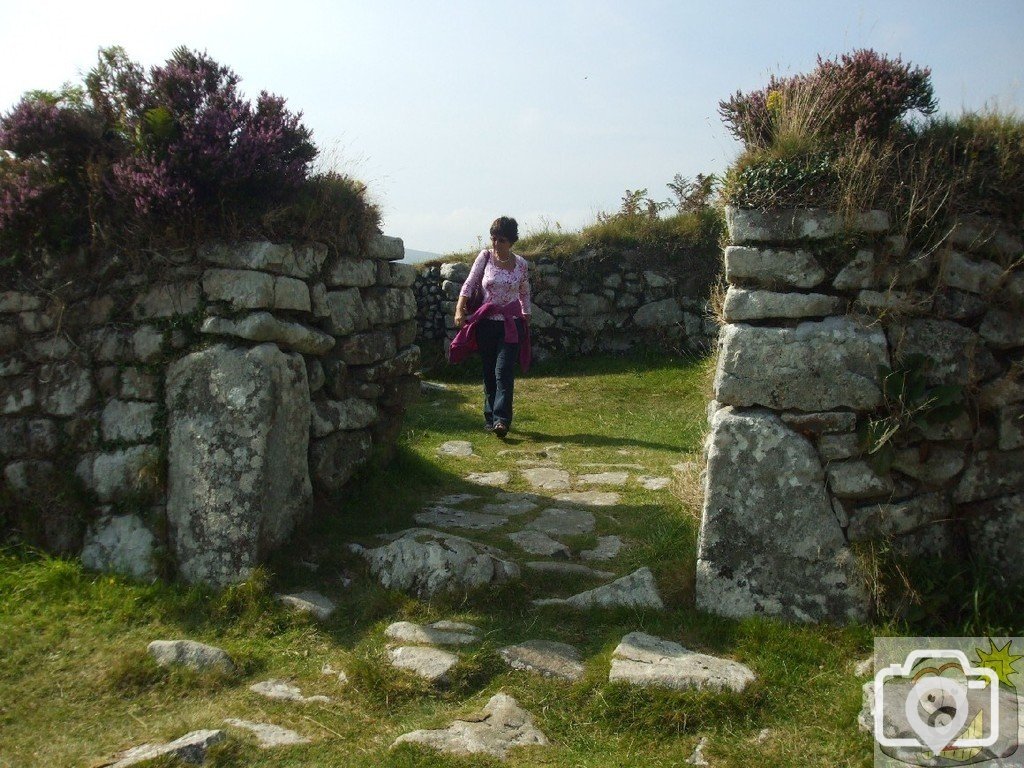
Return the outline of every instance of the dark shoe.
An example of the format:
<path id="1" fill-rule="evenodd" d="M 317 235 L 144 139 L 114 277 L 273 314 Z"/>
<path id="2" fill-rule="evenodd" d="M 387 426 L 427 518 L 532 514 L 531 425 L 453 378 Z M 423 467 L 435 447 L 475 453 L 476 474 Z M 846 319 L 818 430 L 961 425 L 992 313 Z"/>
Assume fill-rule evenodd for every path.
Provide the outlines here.
<path id="1" fill-rule="evenodd" d="M 494 432 L 495 430 L 495 425 L 493 424 L 485 424 L 485 431 L 488 432 Z"/>
<path id="2" fill-rule="evenodd" d="M 496 435 L 500 438 L 504 438 L 508 431 L 508 426 L 502 422 L 497 422 L 494 426 L 493 430 Z"/>

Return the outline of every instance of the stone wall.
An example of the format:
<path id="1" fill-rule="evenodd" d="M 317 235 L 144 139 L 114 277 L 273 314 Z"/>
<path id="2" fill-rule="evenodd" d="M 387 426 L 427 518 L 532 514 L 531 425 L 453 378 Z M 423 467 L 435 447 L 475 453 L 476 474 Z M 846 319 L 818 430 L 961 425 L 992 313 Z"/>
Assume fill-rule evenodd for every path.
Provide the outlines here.
<path id="1" fill-rule="evenodd" d="M 1024 557 L 1024 285 L 1021 233 L 977 217 L 959 220 L 940 247 L 916 252 L 891 226 L 888 214 L 875 211 L 860 215 L 851 230 L 829 213 L 811 210 L 728 211 L 731 246 L 725 249 L 727 291 L 707 443 L 706 495 L 697 562 L 697 605 L 732 618 L 760 613 L 798 620 L 858 620 L 867 617 L 871 603 L 857 552 L 869 542 L 882 540 L 914 558 L 970 557 L 991 567 L 996 581 L 1020 581 L 1019 563 Z M 961 395 L 963 406 L 937 407 Z"/>
<path id="2" fill-rule="evenodd" d="M 83 257 L 71 256 L 0 293 L 0 523 L 52 551 L 81 557 L 88 566 L 148 578 L 163 575 L 219 585 L 241 580 L 290 534 L 297 522 L 310 511 L 314 494 L 335 492 L 373 452 L 387 456 L 397 435 L 406 404 L 418 390 L 413 267 L 395 262 L 405 253 L 401 240 L 380 235 L 364 248 L 254 243 L 200 248 L 198 252 L 150 254 L 110 259 L 100 274 L 86 274 Z"/>
<path id="3" fill-rule="evenodd" d="M 718 329 L 709 312 L 708 302 L 711 289 L 719 277 L 720 259 L 717 253 L 694 251 L 678 256 L 630 251 L 589 251 L 572 258 L 557 259 L 543 256 L 530 261 L 530 276 L 533 302 L 531 329 L 534 353 L 541 359 L 552 354 L 584 354 L 594 351 L 623 352 L 635 346 L 652 346 L 691 351 L 706 350 L 715 340 Z M 450 340 L 454 335 L 453 315 L 460 287 L 468 275 L 470 265 L 459 261 L 420 267 L 415 286 L 420 340 Z"/>

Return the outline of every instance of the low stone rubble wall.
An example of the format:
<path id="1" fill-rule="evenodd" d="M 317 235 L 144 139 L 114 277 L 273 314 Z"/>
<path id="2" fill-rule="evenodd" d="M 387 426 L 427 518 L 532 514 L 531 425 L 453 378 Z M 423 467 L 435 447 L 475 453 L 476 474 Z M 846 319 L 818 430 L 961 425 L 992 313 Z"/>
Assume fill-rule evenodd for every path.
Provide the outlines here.
<path id="1" fill-rule="evenodd" d="M 761 613 L 799 620 L 858 620 L 867 617 L 871 601 L 857 553 L 859 545 L 882 540 L 917 558 L 970 557 L 990 567 L 997 582 L 1019 584 L 1024 548 L 1024 255 L 1020 233 L 979 217 L 959 220 L 939 249 L 914 252 L 881 211 L 862 213 L 851 230 L 832 214 L 816 210 L 728 211 L 731 246 L 725 249 L 727 291 L 707 443 L 706 495 L 697 562 L 697 603 L 704 610 L 735 617 Z M 960 396 L 962 404 L 939 408 Z"/>
<path id="2" fill-rule="evenodd" d="M 373 453 L 390 454 L 407 403 L 419 391 L 413 267 L 396 262 L 405 253 L 401 240 L 380 235 L 365 248 L 259 243 L 208 246 L 187 254 L 150 254 L 145 264 L 131 265 L 114 258 L 103 275 L 76 275 L 73 255 L 42 276 L 0 293 L 0 500 L 0 526 L 12 526 L 50 551 L 81 556 L 88 566 L 148 578 L 161 574 L 217 585 L 240 581 L 291 533 L 296 523 L 309 512 L 314 494 L 336 492 Z"/>
<path id="3" fill-rule="evenodd" d="M 534 353 L 541 358 L 557 354 L 584 354 L 595 351 L 621 352 L 637 346 L 656 346 L 682 351 L 703 351 L 712 346 L 719 330 L 709 311 L 708 300 L 720 269 L 720 254 L 695 252 L 676 258 L 628 251 L 600 253 L 590 250 L 574 258 L 560 259 L 541 257 L 529 262 L 533 304 L 531 330 Z M 459 261 L 420 267 L 415 284 L 420 340 L 450 340 L 455 332 L 453 317 L 458 294 L 471 266 Z"/>

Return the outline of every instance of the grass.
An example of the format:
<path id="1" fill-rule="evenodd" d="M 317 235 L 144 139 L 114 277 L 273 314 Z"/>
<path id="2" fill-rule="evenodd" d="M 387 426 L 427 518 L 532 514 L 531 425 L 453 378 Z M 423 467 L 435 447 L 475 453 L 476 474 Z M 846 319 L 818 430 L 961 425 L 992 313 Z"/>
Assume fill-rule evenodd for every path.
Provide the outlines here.
<path id="1" fill-rule="evenodd" d="M 792 626 L 765 619 L 732 621 L 698 612 L 693 606 L 693 573 L 699 515 L 695 473 L 674 493 L 624 486 L 622 506 L 595 510 L 606 526 L 632 543 L 610 566 L 620 574 L 644 564 L 653 568 L 668 611 L 605 610 L 576 614 L 531 608 L 529 600 L 549 589 L 565 595 L 595 583 L 550 578 L 480 593 L 422 600 L 377 588 L 344 545 L 408 526 L 425 501 L 451 493 L 480 490 L 461 479 L 467 472 L 509 468 L 555 444 L 563 446 L 561 466 L 574 474 L 601 471 L 586 464 L 638 464 L 650 475 L 671 475 L 671 465 L 698 458 L 704 428 L 708 362 L 651 355 L 548 363 L 517 380 L 515 429 L 504 444 L 480 429 L 479 385 L 472 365 L 430 372 L 449 388 L 428 394 L 409 412 L 396 459 L 388 468 L 365 472 L 339 497 L 323 501 L 318 519 L 302 528 L 288 547 L 248 582 L 221 593 L 175 584 L 147 584 L 86 572 L 76 563 L 18 549 L 0 550 L 0 767 L 84 766 L 127 746 L 179 737 L 188 730 L 219 727 L 227 716 L 274 723 L 307 734 L 313 743 L 264 751 L 247 735 L 233 729 L 207 760 L 212 766 L 493 766 L 494 759 L 445 757 L 408 746 L 388 749 L 397 736 L 413 729 L 439 727 L 476 711 L 498 690 L 518 698 L 553 744 L 547 749 L 512 750 L 507 766 L 679 766 L 706 736 L 705 754 L 714 766 L 868 766 L 871 761 L 871 740 L 854 725 L 862 694 L 850 664 L 870 652 L 870 627 Z M 607 683 L 609 657 L 623 635 L 637 629 L 747 663 L 759 678 L 743 695 L 636 689 Z M 395 620 L 427 621 L 441 619 L 471 620 L 485 631 L 481 645 L 465 653 L 449 688 L 435 691 L 386 664 L 383 629 Z M 498 648 L 535 636 L 572 643 L 584 653 L 586 676 L 572 685 L 511 671 L 500 660 Z M 153 665 L 143 651 L 150 640 L 185 637 L 225 648 L 241 666 L 236 676 L 171 672 Z M 335 616 L 322 624 L 289 612 L 272 600 L 276 591 L 316 588 L 340 604 Z M 270 678 L 290 678 L 308 695 L 327 694 L 333 703 L 301 705 L 267 701 L 247 691 L 250 684 Z M 439 458 L 435 448 L 448 439 L 471 439 L 480 459 Z M 346 687 L 320 671 L 325 662 L 348 673 Z M 510 490 L 527 490 L 516 472 Z"/>

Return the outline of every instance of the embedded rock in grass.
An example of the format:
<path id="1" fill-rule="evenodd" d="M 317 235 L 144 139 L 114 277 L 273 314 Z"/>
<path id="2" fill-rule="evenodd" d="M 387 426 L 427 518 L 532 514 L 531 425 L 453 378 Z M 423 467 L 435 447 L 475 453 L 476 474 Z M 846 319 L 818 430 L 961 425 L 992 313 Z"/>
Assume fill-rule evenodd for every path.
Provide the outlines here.
<path id="1" fill-rule="evenodd" d="M 222 586 L 243 580 L 273 549 L 281 545 L 311 506 L 312 492 L 307 456 L 309 443 L 310 405 L 305 363 L 301 355 L 284 353 L 273 343 L 245 349 L 218 344 L 180 359 L 168 368 L 166 391 L 168 413 L 167 510 L 170 538 L 180 575 L 188 582 Z"/>
<path id="2" fill-rule="evenodd" d="M 437 450 L 439 455 L 463 458 L 474 456 L 472 443 L 468 441 L 447 441 L 441 444 Z"/>
<path id="3" fill-rule="evenodd" d="M 391 649 L 389 653 L 392 666 L 410 672 L 432 683 L 441 684 L 447 682 L 447 674 L 458 662 L 458 656 L 454 654 L 434 648 L 405 646 Z"/>
<path id="4" fill-rule="evenodd" d="M 585 673 L 580 653 L 573 645 L 547 640 L 529 640 L 520 644 L 504 647 L 499 652 L 503 660 L 514 669 L 526 671 L 548 677 L 554 677 L 573 681 L 581 679 Z"/>
<path id="5" fill-rule="evenodd" d="M 487 514 L 497 514 L 511 516 L 516 516 L 536 509 L 538 505 L 538 501 L 537 497 L 531 494 L 509 494 L 505 493 L 495 497 L 502 499 L 501 503 L 494 503 L 485 505 L 481 511 Z"/>
<path id="6" fill-rule="evenodd" d="M 621 538 L 615 535 L 599 537 L 597 546 L 593 549 L 580 552 L 580 557 L 585 560 L 610 560 L 617 556 L 623 545 Z"/>
<path id="7" fill-rule="evenodd" d="M 146 650 L 159 666 L 183 666 L 198 671 L 214 670 L 224 673 L 235 673 L 236 665 L 228 654 L 220 648 L 189 640 L 157 640 L 150 642 Z"/>
<path id="8" fill-rule="evenodd" d="M 582 492 L 574 492 L 556 495 L 555 500 L 576 504 L 591 506 L 613 506 L 619 503 L 621 496 L 615 492 L 586 491 Z"/>
<path id="9" fill-rule="evenodd" d="M 819 322 L 804 322 L 793 328 L 775 328 L 738 324 L 725 325 L 721 333 L 719 362 L 714 383 L 715 399 L 726 405 L 742 406 L 763 405 L 778 409 L 816 411 L 842 407 L 870 409 L 882 404 L 882 396 L 878 379 L 879 366 L 888 366 L 889 358 L 886 338 L 880 329 L 866 327 L 847 317 L 831 317 Z"/>
<path id="10" fill-rule="evenodd" d="M 301 689 L 283 680 L 272 679 L 251 685 L 249 689 L 255 693 L 273 700 L 286 701 L 291 701 L 299 703 L 328 703 L 332 700 L 328 696 L 318 695 L 307 697 L 302 694 Z"/>
<path id="11" fill-rule="evenodd" d="M 459 755 L 486 754 L 503 760 L 512 748 L 524 746 L 547 746 L 549 742 L 544 734 L 534 726 L 532 715 L 520 707 L 515 699 L 502 692 L 492 697 L 482 711 L 467 720 L 457 720 L 445 729 L 416 731 L 399 736 L 392 746 L 404 743 L 418 744 L 440 751 Z"/>
<path id="12" fill-rule="evenodd" d="M 690 756 L 685 761 L 686 764 L 696 766 L 699 768 L 705 768 L 710 765 L 703 753 L 703 749 L 707 746 L 707 737 L 701 737 Z"/>
<path id="13" fill-rule="evenodd" d="M 275 747 L 311 743 L 309 739 L 296 732 L 276 725 L 233 718 L 227 718 L 224 722 L 229 725 L 251 732 L 255 735 L 261 748 L 267 749 Z"/>
<path id="14" fill-rule="evenodd" d="M 629 476 L 627 472 L 601 472 L 603 473 L 586 474 L 579 476 L 577 480 L 577 484 L 588 485 L 624 485 L 627 481 Z"/>
<path id="15" fill-rule="evenodd" d="M 568 472 L 564 470 L 546 468 L 522 469 L 522 474 L 528 483 L 535 488 L 547 490 L 567 490 L 570 486 L 570 476 Z"/>
<path id="16" fill-rule="evenodd" d="M 500 550 L 455 535 L 416 527 L 399 533 L 396 538 L 385 546 L 368 550 L 355 544 L 352 548 L 369 562 L 371 572 L 383 586 L 427 596 L 439 593 L 473 589 L 519 578 L 520 570 L 518 565 L 505 559 Z"/>
<path id="17" fill-rule="evenodd" d="M 117 516 L 105 515 L 92 524 L 86 535 L 81 557 L 84 566 L 98 571 L 120 573 L 141 580 L 150 580 L 156 577 L 155 556 L 155 540 L 153 535 L 138 516 L 129 514 Z"/>
<path id="18" fill-rule="evenodd" d="M 528 528 L 553 536 L 565 536 L 587 534 L 594 530 L 596 523 L 593 514 L 585 510 L 551 508 L 543 511 L 538 517 L 527 525 Z"/>
<path id="19" fill-rule="evenodd" d="M 480 630 L 473 625 L 457 622 L 436 622 L 425 626 L 410 622 L 403 621 L 391 624 L 385 630 L 385 636 L 392 640 L 404 643 L 411 643 L 445 645 L 470 645 L 480 641 Z"/>
<path id="20" fill-rule="evenodd" d="M 532 602 L 538 606 L 562 605 L 577 609 L 625 607 L 664 609 L 653 575 L 648 567 L 643 567 L 628 575 L 620 578 L 609 584 L 565 598 L 551 598 L 535 600 Z"/>
<path id="21" fill-rule="evenodd" d="M 616 575 L 612 572 L 597 570 L 580 564 L 574 563 L 542 561 L 532 561 L 526 563 L 525 566 L 528 570 L 543 573 L 557 573 L 569 575 L 581 575 L 596 578 L 610 578 Z"/>
<path id="22" fill-rule="evenodd" d="M 715 413 L 707 445 L 707 490 L 699 539 L 696 591 L 698 608 L 737 619 L 761 613 L 800 621 L 857 620 L 865 618 L 869 601 L 825 486 L 825 472 L 812 442 L 789 428 L 776 414 L 764 410 L 738 411 L 728 406 Z"/>
<path id="23" fill-rule="evenodd" d="M 496 471 L 487 473 L 472 473 L 464 477 L 466 481 L 482 485 L 493 486 L 501 486 L 506 485 L 511 481 L 510 473 L 506 471 Z"/>
<path id="24" fill-rule="evenodd" d="M 753 672 L 746 666 L 737 662 L 691 651 L 674 642 L 658 638 L 642 632 L 632 632 L 624 637 L 614 652 L 608 682 L 623 682 L 646 687 L 661 687 L 679 690 L 693 689 L 730 690 L 741 693 L 755 678 Z"/>
<path id="25" fill-rule="evenodd" d="M 171 742 L 163 744 L 144 744 L 116 754 L 113 762 L 101 763 L 108 768 L 124 768 L 152 761 L 159 757 L 170 756 L 187 763 L 199 764 L 204 762 L 209 747 L 223 740 L 225 736 L 222 730 L 201 730 L 189 733 Z"/>
<path id="26" fill-rule="evenodd" d="M 463 493 L 461 494 L 451 494 L 438 499 L 434 502 L 436 505 L 447 506 L 452 506 L 461 504 L 468 501 L 480 498 L 478 495 Z"/>
<path id="27" fill-rule="evenodd" d="M 329 599 L 316 591 L 305 591 L 294 594 L 277 594 L 278 601 L 300 612 L 310 613 L 320 620 L 327 620 L 334 612 L 337 606 Z"/>
<path id="28" fill-rule="evenodd" d="M 508 538 L 527 553 L 537 555 L 567 559 L 570 555 L 570 551 L 567 546 L 553 539 L 545 533 L 534 530 L 525 530 L 508 534 Z"/>
<path id="29" fill-rule="evenodd" d="M 432 526 L 440 528 L 461 528 L 473 530 L 490 530 L 503 525 L 509 521 L 507 517 L 462 510 L 441 506 L 434 506 L 416 514 L 414 518 L 417 524 L 425 526 Z"/>
<path id="30" fill-rule="evenodd" d="M 671 479 L 667 477 L 643 476 L 637 476 L 637 481 L 642 487 L 648 490 L 662 490 L 668 487 L 671 483 Z"/>

